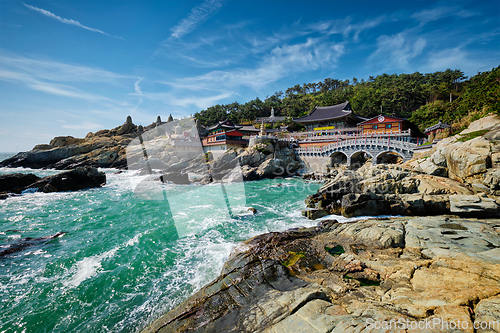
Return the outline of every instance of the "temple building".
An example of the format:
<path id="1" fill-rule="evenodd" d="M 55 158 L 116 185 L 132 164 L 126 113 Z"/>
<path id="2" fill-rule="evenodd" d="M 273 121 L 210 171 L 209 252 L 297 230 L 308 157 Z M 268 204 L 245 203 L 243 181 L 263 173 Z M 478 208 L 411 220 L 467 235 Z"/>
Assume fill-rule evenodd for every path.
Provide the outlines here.
<path id="1" fill-rule="evenodd" d="M 436 124 L 430 127 L 425 129 L 424 133 L 430 137 L 431 136 L 434 138 L 440 138 L 448 136 L 450 131 L 451 131 L 451 126 L 445 122 L 443 123 L 440 119 L 439 122 Z"/>
<path id="2" fill-rule="evenodd" d="M 360 134 L 366 136 L 382 136 L 393 135 L 397 138 L 403 141 L 415 141 L 416 138 L 425 138 L 425 134 L 420 131 L 417 126 L 410 122 L 406 119 L 393 116 L 380 115 L 360 123 L 357 125 L 360 130 Z"/>
<path id="3" fill-rule="evenodd" d="M 247 137 L 258 134 L 260 130 L 250 125 L 236 125 L 227 119 L 219 123 L 206 129 L 208 133 L 205 137 L 202 138 L 202 144 L 205 153 L 211 152 L 215 155 L 219 155 L 232 148 L 242 148 L 248 146 L 248 141 Z"/>
<path id="4" fill-rule="evenodd" d="M 322 135 L 332 135 L 340 133 L 352 132 L 353 133 L 357 132 L 357 128 L 356 125 L 366 119 L 355 114 L 350 105 L 349 100 L 344 103 L 332 106 L 320 107 L 316 106 L 315 109 L 306 116 L 294 119 L 295 122 L 303 124 L 308 132 L 322 132 Z"/>

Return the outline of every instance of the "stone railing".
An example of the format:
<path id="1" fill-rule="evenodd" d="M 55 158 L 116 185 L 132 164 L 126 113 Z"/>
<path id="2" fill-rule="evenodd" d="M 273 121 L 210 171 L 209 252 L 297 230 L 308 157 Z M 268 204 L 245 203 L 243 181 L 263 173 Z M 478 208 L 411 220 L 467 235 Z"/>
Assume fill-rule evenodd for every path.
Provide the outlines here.
<path id="1" fill-rule="evenodd" d="M 301 153 L 321 153 L 338 149 L 356 147 L 364 147 L 368 146 L 382 148 L 389 148 L 405 150 L 410 151 L 417 147 L 417 144 L 396 140 L 389 138 L 357 138 L 341 141 L 324 146 L 320 147 L 296 148 L 295 151 L 300 154 Z"/>
<path id="2" fill-rule="evenodd" d="M 317 141 L 330 141 L 335 140 L 335 141 L 340 139 L 345 140 L 351 139 L 355 137 L 360 137 L 360 134 L 356 132 L 358 134 L 345 134 L 323 135 L 319 135 L 322 131 L 310 131 L 311 132 L 296 132 L 287 134 L 290 139 L 300 140 L 300 142 Z M 411 135 L 411 130 L 410 129 L 398 132 L 377 133 L 376 136 L 379 137 L 406 137 Z M 356 128 L 346 128 L 342 131 L 356 131 Z M 323 131 L 324 133 L 329 131 Z"/>

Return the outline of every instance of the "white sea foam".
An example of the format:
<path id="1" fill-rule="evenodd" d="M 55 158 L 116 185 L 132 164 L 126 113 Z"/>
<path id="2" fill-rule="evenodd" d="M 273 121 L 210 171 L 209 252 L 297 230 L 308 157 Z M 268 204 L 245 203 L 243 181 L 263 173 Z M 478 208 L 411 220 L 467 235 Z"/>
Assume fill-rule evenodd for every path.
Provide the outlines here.
<path id="1" fill-rule="evenodd" d="M 73 288 L 77 287 L 84 281 L 98 274 L 102 267 L 103 260 L 109 259 L 113 257 L 121 248 L 129 246 L 133 246 L 139 242 L 139 238 L 144 234 L 140 233 L 132 238 L 120 245 L 114 248 L 99 255 L 84 258 L 76 263 L 69 272 L 72 272 L 71 277 L 70 277 L 62 282 L 65 287 Z"/>
<path id="2" fill-rule="evenodd" d="M 66 287 L 73 288 L 78 287 L 81 283 L 87 279 L 92 277 L 98 273 L 98 271 L 102 266 L 101 261 L 111 257 L 117 252 L 117 247 L 100 255 L 89 257 L 84 258 L 76 263 L 72 270 L 75 273 L 67 280 L 63 281 L 63 285 Z"/>

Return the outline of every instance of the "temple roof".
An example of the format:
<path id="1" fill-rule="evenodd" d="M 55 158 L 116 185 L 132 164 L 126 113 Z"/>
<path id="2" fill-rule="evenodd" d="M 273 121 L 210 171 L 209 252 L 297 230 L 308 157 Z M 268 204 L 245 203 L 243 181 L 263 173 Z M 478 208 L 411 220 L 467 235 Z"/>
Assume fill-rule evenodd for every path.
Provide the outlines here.
<path id="1" fill-rule="evenodd" d="M 393 116 L 389 116 L 380 114 L 381 115 L 376 116 L 358 124 L 359 125 L 370 124 L 375 123 L 381 123 L 396 122 L 400 122 L 407 121 L 407 119 Z"/>
<path id="2" fill-rule="evenodd" d="M 260 130 L 252 125 L 238 125 L 238 129 L 241 131 L 254 132 L 259 132 Z"/>
<path id="3" fill-rule="evenodd" d="M 241 126 L 237 126 L 233 123 L 227 119 L 226 120 L 219 122 L 216 124 L 210 127 L 206 128 L 208 131 L 213 130 L 220 127 L 226 129 L 226 130 L 239 129 L 240 127 Z"/>
<path id="4" fill-rule="evenodd" d="M 317 107 L 306 116 L 294 119 L 294 121 L 301 123 L 316 122 L 320 121 L 331 120 L 345 117 L 351 115 L 361 120 L 366 120 L 363 118 L 359 117 L 352 112 L 349 101 L 344 102 L 344 103 L 332 106 L 321 107 Z"/>
<path id="5" fill-rule="evenodd" d="M 274 117 L 262 117 L 256 118 L 256 122 L 263 122 L 261 121 L 268 122 L 280 122 L 285 120 L 287 118 L 284 116 L 276 116 Z"/>
<path id="6" fill-rule="evenodd" d="M 445 122 L 444 123 L 440 120 L 438 123 L 428 128 L 426 128 L 424 132 L 426 133 L 431 132 L 438 129 L 443 129 L 450 128 L 451 126 Z"/>

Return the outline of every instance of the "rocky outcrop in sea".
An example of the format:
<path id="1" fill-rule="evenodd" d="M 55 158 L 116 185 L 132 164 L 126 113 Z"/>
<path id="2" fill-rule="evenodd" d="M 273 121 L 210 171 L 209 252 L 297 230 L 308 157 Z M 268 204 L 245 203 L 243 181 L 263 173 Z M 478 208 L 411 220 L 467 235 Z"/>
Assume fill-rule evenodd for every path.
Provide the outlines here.
<path id="1" fill-rule="evenodd" d="M 429 332 L 456 332 L 458 323 L 460 331 L 475 332 L 474 327 L 496 322 L 496 330 L 483 330 L 487 332 L 498 331 L 500 323 L 500 235 L 500 220 L 461 219 L 454 216 L 408 217 L 388 219 L 374 219 L 341 224 L 333 220 L 323 221 L 315 228 L 296 229 L 257 236 L 237 246 L 226 263 L 219 277 L 148 327 L 143 333 L 176 332 L 312 332 L 410 331 L 423 326 Z"/>
<path id="2" fill-rule="evenodd" d="M 160 116 L 154 124 L 145 127 L 135 125 L 129 116 L 124 124 L 111 130 L 103 130 L 88 134 L 82 139 L 71 137 L 56 137 L 47 144 L 36 145 L 31 151 L 23 152 L 0 162 L 0 167 L 9 167 L 48 168 L 66 170 L 84 166 L 138 170 L 143 173 L 158 174 L 162 181 L 169 181 L 179 184 L 189 184 L 188 173 L 195 173 L 202 175 L 195 182 L 208 183 L 214 180 L 221 180 L 225 177 L 230 179 L 236 166 L 243 180 L 284 177 L 295 175 L 301 164 L 294 152 L 285 142 L 270 138 L 260 139 L 248 148 L 229 149 L 221 156 L 214 159 L 211 153 L 203 153 L 199 135 L 204 130 L 191 118 L 178 121 L 162 122 Z"/>
<path id="3" fill-rule="evenodd" d="M 106 176 L 104 172 L 100 172 L 95 167 L 78 167 L 74 169 L 54 175 L 41 178 L 33 174 L 25 174 L 19 173 L 0 175 L 0 199 L 5 199 L 13 195 L 18 195 L 25 191 L 50 193 L 51 192 L 59 192 L 74 191 L 91 188 L 101 187 L 106 184 Z"/>

